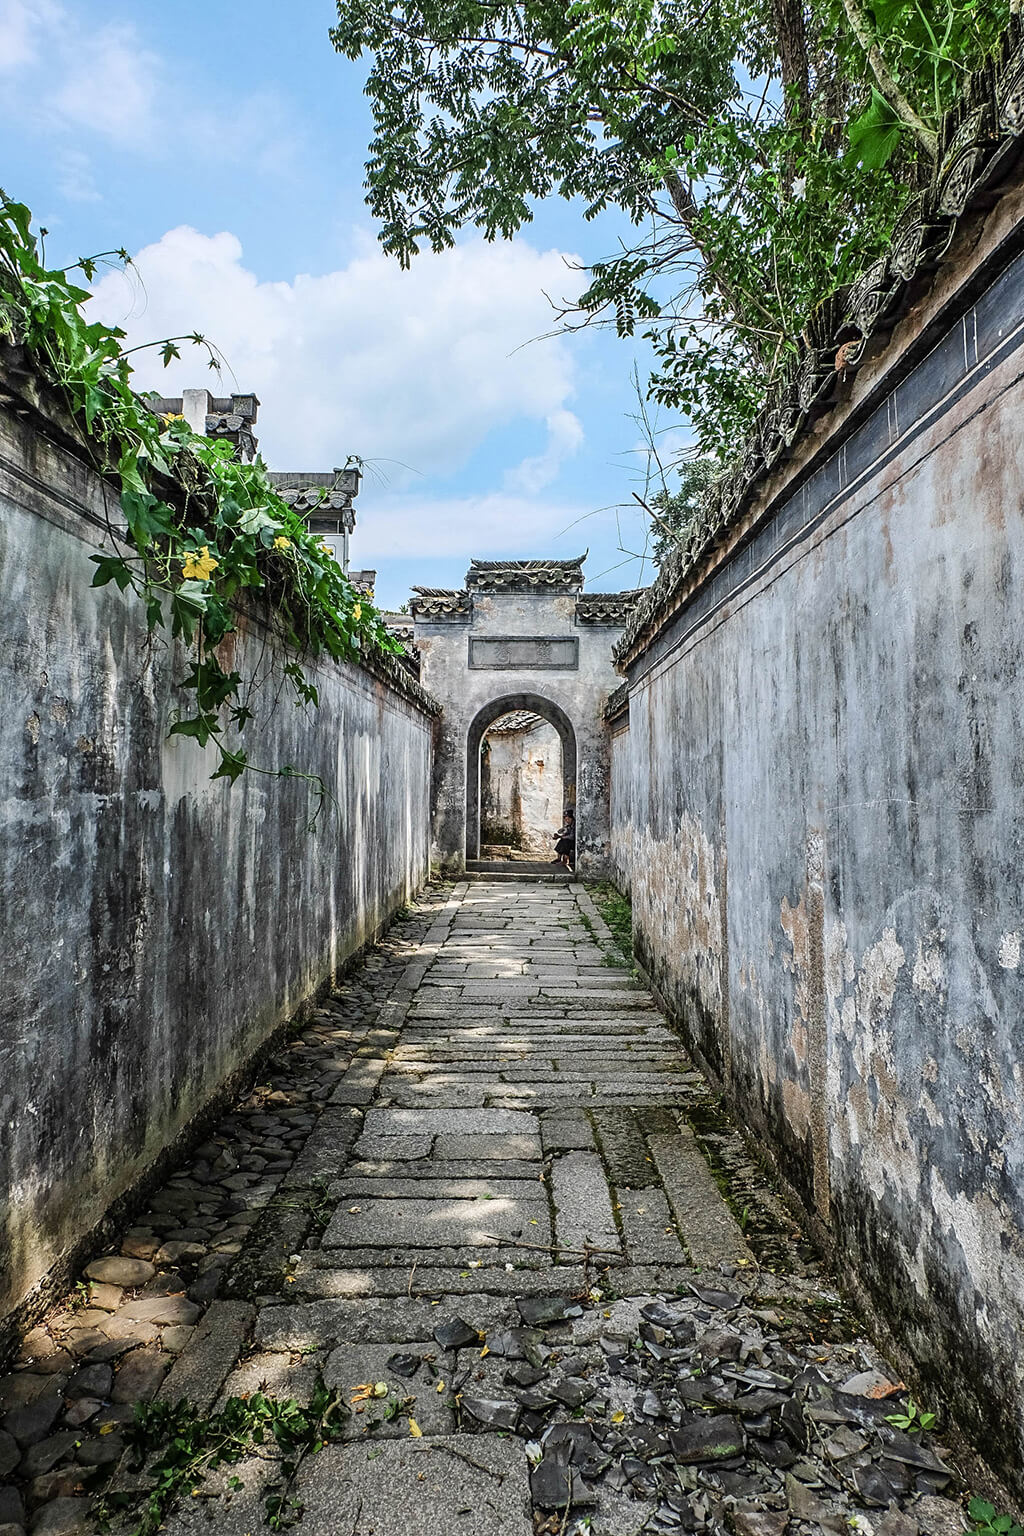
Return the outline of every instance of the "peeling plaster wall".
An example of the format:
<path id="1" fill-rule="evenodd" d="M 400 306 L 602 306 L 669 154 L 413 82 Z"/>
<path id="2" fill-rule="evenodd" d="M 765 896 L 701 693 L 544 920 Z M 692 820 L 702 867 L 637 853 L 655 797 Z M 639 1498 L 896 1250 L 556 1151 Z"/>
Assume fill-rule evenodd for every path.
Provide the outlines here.
<path id="1" fill-rule="evenodd" d="M 0 812 L 0 920 L 4 949 L 0 993 L 0 1318 L 7 1314 L 92 1227 L 224 1082 L 424 881 L 428 864 L 431 719 L 415 704 L 358 667 L 328 664 L 313 672 L 323 707 L 308 713 L 283 696 L 246 742 L 255 763 L 296 766 L 321 774 L 338 802 L 307 832 L 311 803 L 304 783 L 246 775 L 235 787 L 209 781 L 213 760 L 188 739 L 166 737 L 172 710 L 189 702 L 174 694 L 166 640 L 148 646 L 139 603 L 110 586 L 91 591 L 91 556 L 101 539 L 105 491 L 87 470 L 13 417 L 0 411 L 0 706 L 3 722 Z M 234 662 L 245 676 L 269 638 L 254 625 L 237 638 Z"/>
<path id="2" fill-rule="evenodd" d="M 513 827 L 523 834 L 523 848 L 551 859 L 555 834 L 562 825 L 564 813 L 564 794 L 561 743 L 553 727 L 543 721 L 526 730 L 488 734 L 485 739 L 489 748 L 486 765 L 481 765 L 481 821 Z"/>
<path id="3" fill-rule="evenodd" d="M 1024 1385 L 1019 1348 L 1024 1331 L 1024 797 L 1024 326 L 1024 261 L 1019 260 L 953 324 L 933 351 L 797 491 L 782 496 L 746 545 L 717 565 L 630 668 L 629 732 L 613 742 L 613 850 L 627 840 L 638 953 L 699 1054 L 721 1080 L 753 1137 L 773 1150 L 788 1184 L 829 1231 L 843 1263 L 914 1360 L 930 1397 L 955 1410 L 991 1460 L 1024 1482 Z"/>

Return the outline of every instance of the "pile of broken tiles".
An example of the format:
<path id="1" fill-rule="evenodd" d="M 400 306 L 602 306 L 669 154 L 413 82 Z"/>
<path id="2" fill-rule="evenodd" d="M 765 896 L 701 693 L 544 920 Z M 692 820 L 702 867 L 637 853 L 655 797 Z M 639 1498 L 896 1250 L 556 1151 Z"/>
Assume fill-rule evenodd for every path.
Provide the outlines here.
<path id="1" fill-rule="evenodd" d="M 908 1434 L 887 1421 L 906 1404 L 893 1383 L 873 1369 L 851 1371 L 857 1348 L 821 1342 L 813 1308 L 761 1304 L 739 1279 L 731 1290 L 695 1283 L 686 1295 L 666 1299 L 634 1298 L 585 1310 L 578 1299 L 530 1296 L 517 1302 L 522 1325 L 478 1332 L 471 1316 L 447 1315 L 434 1332 L 439 1355 L 395 1354 L 387 1364 L 408 1381 L 422 1369 L 435 1377 L 443 1360 L 461 1429 L 514 1432 L 525 1440 L 538 1533 L 673 1531 L 726 1536 L 849 1536 L 939 1536 L 964 1530 L 959 1505 L 945 1496 L 953 1477 L 927 1434 Z"/>

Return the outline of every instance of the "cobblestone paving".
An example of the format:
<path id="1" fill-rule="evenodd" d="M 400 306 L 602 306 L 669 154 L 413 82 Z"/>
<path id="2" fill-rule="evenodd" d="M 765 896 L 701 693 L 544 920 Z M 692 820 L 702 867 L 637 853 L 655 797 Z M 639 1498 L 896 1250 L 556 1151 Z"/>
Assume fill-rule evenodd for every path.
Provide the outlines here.
<path id="1" fill-rule="evenodd" d="M 581 886 L 480 882 L 432 892 L 265 1069 L 265 1075 L 86 1276 L 77 1299 L 27 1336 L 18 1368 L 0 1382 L 0 1536 L 95 1531 L 98 1520 L 82 1482 L 89 1469 L 109 1467 L 115 1490 L 142 1486 L 126 1467 L 124 1431 L 138 1401 L 189 1399 L 201 1414 L 255 1391 L 308 1404 L 319 1379 L 353 1407 L 340 1440 L 304 1462 L 289 1490 L 304 1532 L 364 1536 L 526 1536 L 588 1529 L 611 1536 L 674 1528 L 778 1536 L 847 1529 L 828 1500 L 858 1497 L 881 1409 L 855 1393 L 892 1388 L 884 1363 L 860 1340 L 826 1347 L 779 1309 L 822 1306 L 811 1281 L 763 1275 L 680 1110 L 707 1095 L 646 991 L 615 965 L 611 938 Z M 767 1428 L 788 1397 L 766 1366 L 796 1359 L 829 1361 L 820 1396 L 851 1377 L 860 1419 L 833 1413 L 829 1429 L 850 1463 L 842 1477 L 778 1452 L 767 1481 L 750 1476 L 742 1447 Z M 903 1462 L 887 1440 L 889 1479 L 872 1471 L 878 1536 L 961 1530 L 942 1465 L 930 1452 Z M 265 1492 L 281 1471 L 268 1454 L 207 1479 L 166 1524 L 174 1536 L 262 1530 Z M 741 1437 L 733 1447 L 675 1446 L 676 1479 L 667 1493 L 658 1468 L 670 1429 L 685 1439 L 690 1413 L 650 1389 L 650 1374 L 671 1359 L 674 1380 L 708 1371 L 722 1407 L 744 1392 L 760 1393 L 755 1417 L 707 1420 Z M 647 1448 L 599 1434 L 624 1421 L 646 1424 Z M 713 1377 L 707 1353 L 712 1336 L 730 1377 Z M 679 1349 L 696 1338 L 698 1364 L 681 1372 Z"/>

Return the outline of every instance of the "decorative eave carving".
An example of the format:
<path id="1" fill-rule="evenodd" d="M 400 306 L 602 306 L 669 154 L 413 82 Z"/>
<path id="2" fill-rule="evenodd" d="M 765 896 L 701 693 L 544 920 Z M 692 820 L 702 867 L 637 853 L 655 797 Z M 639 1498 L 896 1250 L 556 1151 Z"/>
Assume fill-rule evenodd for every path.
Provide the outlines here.
<path id="1" fill-rule="evenodd" d="M 361 476 L 358 468 L 346 466 L 323 472 L 297 471 L 270 471 L 268 477 L 278 495 L 302 517 L 317 513 L 329 517 L 337 517 L 345 530 L 351 533 L 355 526 L 354 497 L 358 494 Z"/>
<path id="2" fill-rule="evenodd" d="M 625 627 L 641 595 L 647 589 L 640 588 L 622 592 L 581 594 L 577 599 L 575 613 L 576 623 Z"/>
<path id="3" fill-rule="evenodd" d="M 443 706 L 424 689 L 419 681 L 418 667 L 410 665 L 412 657 L 374 650 L 361 654 L 360 664 L 414 704 L 423 712 L 433 717 L 439 717 L 443 712 Z"/>
<path id="4" fill-rule="evenodd" d="M 414 643 L 415 629 L 411 615 L 385 612 L 381 617 L 389 633 L 401 642 L 403 648 L 397 659 L 415 679 L 420 680 L 422 659 L 421 653 Z"/>
<path id="5" fill-rule="evenodd" d="M 415 632 L 413 624 L 410 617 L 405 615 L 395 615 L 384 613 L 382 618 L 389 632 L 401 641 L 407 647 L 413 644 Z"/>
<path id="6" fill-rule="evenodd" d="M 443 589 L 415 586 L 411 589 L 414 595 L 410 600 L 410 611 L 415 620 L 422 622 L 452 621 L 457 622 L 468 622 L 472 615 L 472 598 L 466 590 Z"/>
<path id="7" fill-rule="evenodd" d="M 276 486 L 277 492 L 286 503 L 303 517 L 315 512 L 327 516 L 336 515 L 349 533 L 353 532 L 356 519 L 351 497 L 344 492 L 312 488 L 299 488 L 284 486 Z"/>
<path id="8" fill-rule="evenodd" d="M 579 557 L 565 560 L 543 559 L 490 561 L 473 559 L 466 577 L 466 588 L 480 592 L 544 591 L 549 594 L 580 591 L 584 580 L 582 567 L 588 552 Z"/>
<path id="9" fill-rule="evenodd" d="M 730 529 L 739 523 L 763 482 L 812 423 L 835 404 L 835 385 L 860 365 L 870 339 L 888 333 L 909 306 L 912 284 L 938 264 L 951 244 L 961 218 L 995 200 L 991 190 L 1019 156 L 1024 132 L 1024 20 L 1015 14 L 1004 33 L 999 52 L 987 66 L 970 77 L 960 103 L 946 114 L 939 133 L 939 155 L 930 187 L 910 203 L 895 226 L 888 253 L 868 267 L 856 281 L 827 298 L 812 312 L 789 370 L 767 398 L 743 446 L 727 472 L 712 486 L 685 541 L 666 558 L 654 584 L 641 593 L 613 657 L 621 668 L 642 651 L 675 609 L 674 597 L 685 582 L 693 582 Z"/>
<path id="10" fill-rule="evenodd" d="M 604 708 L 604 717 L 606 721 L 613 722 L 627 712 L 629 707 L 629 684 L 625 680 L 610 695 Z"/>

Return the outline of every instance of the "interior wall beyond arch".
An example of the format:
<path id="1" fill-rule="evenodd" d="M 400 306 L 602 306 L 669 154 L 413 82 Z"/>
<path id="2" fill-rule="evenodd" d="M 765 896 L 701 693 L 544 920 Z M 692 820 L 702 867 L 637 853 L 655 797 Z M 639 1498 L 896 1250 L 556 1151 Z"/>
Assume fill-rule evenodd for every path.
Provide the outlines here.
<path id="1" fill-rule="evenodd" d="M 502 729 L 502 719 L 485 734 L 481 745 L 481 844 L 504 844 L 550 859 L 554 836 L 562 822 L 566 797 L 560 737 L 552 724 L 536 716 L 530 722 L 515 729 Z"/>
<path id="2" fill-rule="evenodd" d="M 568 804 L 575 804 L 576 795 L 577 759 L 576 733 L 572 723 L 564 711 L 551 700 L 531 693 L 500 696 L 482 708 L 468 728 L 466 746 L 466 858 L 479 858 L 481 814 L 481 746 L 488 730 L 503 715 L 519 710 L 528 710 L 540 716 L 557 734 L 561 746 L 562 803 L 560 811 Z"/>

